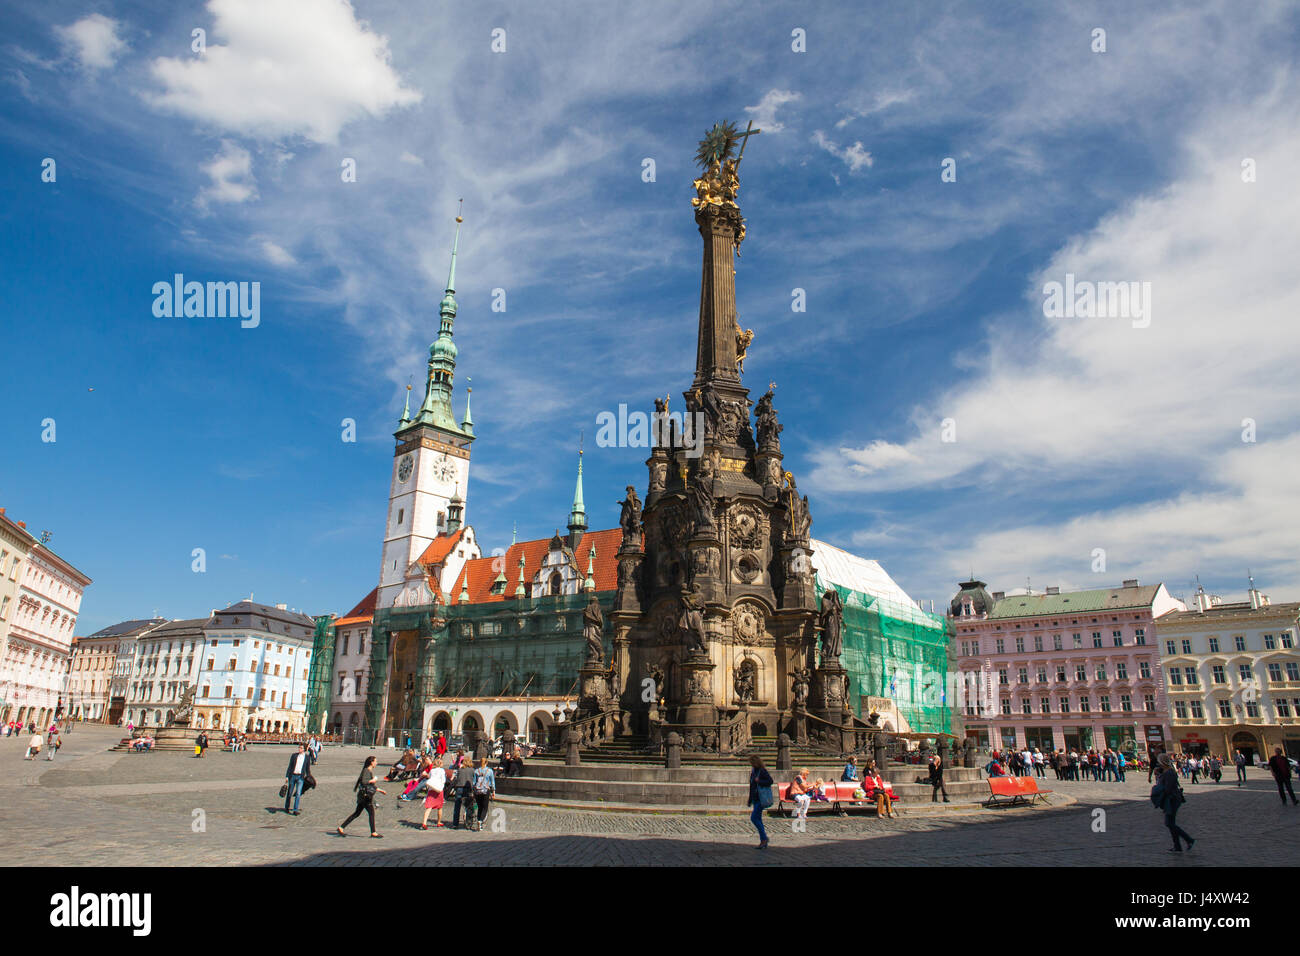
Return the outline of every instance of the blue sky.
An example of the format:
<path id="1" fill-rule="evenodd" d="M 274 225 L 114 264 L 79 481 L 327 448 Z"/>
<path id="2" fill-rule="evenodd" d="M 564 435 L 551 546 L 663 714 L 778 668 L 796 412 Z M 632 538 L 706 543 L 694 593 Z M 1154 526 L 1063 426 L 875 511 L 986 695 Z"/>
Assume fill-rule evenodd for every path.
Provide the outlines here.
<path id="1" fill-rule="evenodd" d="M 477 433 L 467 512 L 486 547 L 549 534 L 567 518 L 579 431 L 587 430 L 586 495 L 592 527 L 614 526 L 623 485 L 645 486 L 644 451 L 592 447 L 597 414 L 688 388 L 693 360 L 701 247 L 689 207 L 695 141 L 721 117 L 762 126 L 743 163 L 741 205 L 750 225 L 737 275 L 740 321 L 757 333 L 745 367 L 753 398 L 775 379 L 787 463 L 812 498 L 815 535 L 880 561 L 915 598 L 947 600 L 970 569 L 996 587 L 1101 586 L 1134 576 L 1188 595 L 1192 576 L 1226 595 L 1244 591 L 1246 568 L 1275 600 L 1300 596 L 1295 464 L 1300 447 L 1300 332 L 1297 10 L 1293 4 L 963 3 L 465 4 L 313 0 L 213 0 L 209 2 L 0 4 L 0 224 L 5 399 L 0 424 L 0 503 L 93 578 L 78 632 L 153 613 L 188 618 L 247 595 L 313 612 L 346 611 L 376 582 L 394 428 L 408 380 L 421 390 L 459 198 L 466 200 L 458 270 L 458 411 L 470 376 Z M 151 286 L 179 272 L 194 280 L 261 282 L 261 322 L 153 316 Z M 1046 317 L 1041 288 L 1069 272 L 1084 280 L 1151 282 L 1151 319 Z M 342 442 L 342 419 L 356 419 L 358 441 Z M 957 181 L 940 181 L 944 158 L 956 160 Z M 807 312 L 791 311 L 793 289 L 806 290 Z M 191 550 L 202 547 L 208 570 L 191 571 Z M 506 289 L 506 312 L 490 311 L 495 288 Z M 56 160 L 56 182 L 41 181 L 44 158 Z M 358 181 L 343 183 L 340 163 L 351 158 Z M 41 441 L 45 418 L 56 420 L 56 442 Z"/>

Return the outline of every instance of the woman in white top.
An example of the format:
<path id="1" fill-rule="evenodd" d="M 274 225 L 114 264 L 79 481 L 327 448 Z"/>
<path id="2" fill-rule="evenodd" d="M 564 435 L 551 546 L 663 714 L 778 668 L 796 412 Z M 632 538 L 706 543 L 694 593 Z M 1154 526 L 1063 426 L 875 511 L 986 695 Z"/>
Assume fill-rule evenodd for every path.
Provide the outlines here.
<path id="1" fill-rule="evenodd" d="M 441 757 L 436 757 L 427 780 L 427 791 L 424 803 L 424 813 L 421 825 L 422 830 L 428 830 L 427 822 L 431 811 L 437 810 L 436 827 L 444 827 L 441 816 L 444 803 L 444 792 L 446 781 L 446 774 Z"/>
<path id="2" fill-rule="evenodd" d="M 28 752 L 25 756 L 25 759 L 34 759 L 39 753 L 42 747 L 43 741 L 41 734 L 38 732 L 33 734 L 29 742 Z"/>

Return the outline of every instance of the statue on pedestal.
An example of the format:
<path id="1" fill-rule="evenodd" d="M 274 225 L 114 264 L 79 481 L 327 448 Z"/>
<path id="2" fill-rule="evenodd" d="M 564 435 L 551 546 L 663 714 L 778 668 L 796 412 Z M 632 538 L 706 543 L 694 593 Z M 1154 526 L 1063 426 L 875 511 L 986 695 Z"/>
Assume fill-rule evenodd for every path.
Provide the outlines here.
<path id="1" fill-rule="evenodd" d="M 793 705 L 796 710 L 805 710 L 811 683 L 811 674 L 808 668 L 803 667 L 796 670 L 792 676 Z"/>
<path id="2" fill-rule="evenodd" d="M 598 598 L 593 593 L 582 613 L 584 637 L 586 641 L 587 657 L 586 664 L 603 664 L 603 617 Z"/>
<path id="3" fill-rule="evenodd" d="M 780 451 L 780 441 L 779 436 L 784 427 L 777 422 L 777 413 L 773 406 L 774 392 L 772 386 L 760 399 L 755 410 L 755 416 L 758 447 L 762 450 Z"/>
<path id="4" fill-rule="evenodd" d="M 682 589 L 681 597 L 682 611 L 678 621 L 678 632 L 690 656 L 707 655 L 707 646 L 703 621 L 703 601 L 698 588 L 691 590 Z"/>
<path id="5" fill-rule="evenodd" d="M 640 543 L 641 523 L 641 503 L 637 496 L 634 486 L 627 486 L 625 499 L 621 503 L 620 526 L 623 533 L 623 546 L 638 547 Z"/>
<path id="6" fill-rule="evenodd" d="M 822 666 L 838 665 L 842 650 L 843 613 L 841 600 L 837 590 L 832 587 L 824 592 L 821 603 L 820 622 L 822 635 L 821 654 Z"/>
<path id="7" fill-rule="evenodd" d="M 700 460 L 695 478 L 691 486 L 691 494 L 695 515 L 695 530 L 697 534 L 706 534 L 714 531 L 714 485 L 713 462 L 706 456 Z"/>

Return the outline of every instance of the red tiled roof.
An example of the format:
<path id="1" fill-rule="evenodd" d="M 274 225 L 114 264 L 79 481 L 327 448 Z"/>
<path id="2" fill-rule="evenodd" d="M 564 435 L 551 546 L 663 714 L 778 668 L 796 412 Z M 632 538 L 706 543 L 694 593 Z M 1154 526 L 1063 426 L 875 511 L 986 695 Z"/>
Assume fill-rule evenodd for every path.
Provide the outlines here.
<path id="1" fill-rule="evenodd" d="M 525 583 L 531 582 L 549 551 L 552 537 L 515 543 L 508 548 L 504 558 L 488 556 L 467 561 L 450 592 L 451 605 L 459 604 L 463 585 L 468 580 L 468 603 L 483 603 L 513 599 L 519 580 L 519 558 L 523 555 Z M 585 580 L 589 554 L 594 546 L 597 552 L 592 567 L 596 591 L 609 591 L 617 588 L 617 552 L 622 540 L 622 532 L 619 528 L 584 533 L 575 554 L 579 572 Z M 499 573 L 503 573 L 507 582 L 504 594 L 491 594 L 491 585 Z"/>
<path id="2" fill-rule="evenodd" d="M 372 622 L 374 611 L 376 607 L 378 587 L 376 587 L 355 607 L 342 618 L 333 622 L 335 627 Z"/>
<path id="3" fill-rule="evenodd" d="M 463 528 L 459 528 L 449 536 L 440 536 L 434 539 L 417 560 L 423 566 L 435 566 L 443 563 L 446 558 L 460 541 L 463 534 Z"/>

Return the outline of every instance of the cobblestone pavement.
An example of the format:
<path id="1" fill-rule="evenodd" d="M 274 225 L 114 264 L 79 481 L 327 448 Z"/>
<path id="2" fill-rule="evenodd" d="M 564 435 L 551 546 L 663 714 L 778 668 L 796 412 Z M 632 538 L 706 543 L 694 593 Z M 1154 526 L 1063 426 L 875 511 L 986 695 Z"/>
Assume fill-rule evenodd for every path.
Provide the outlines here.
<path id="1" fill-rule="evenodd" d="M 1124 784 L 1045 781 L 1044 785 L 1078 801 L 1065 808 L 969 812 L 949 817 L 878 820 L 871 816 L 812 816 L 804 833 L 793 833 L 791 820 L 768 816 L 772 847 L 761 855 L 746 815 L 631 814 L 494 806 L 484 831 L 419 830 L 420 804 L 395 805 L 396 783 L 375 803 L 382 840 L 369 839 L 364 815 L 343 839 L 332 831 L 353 809 L 352 783 L 369 748 L 328 747 L 315 771 L 319 787 L 304 796 L 300 817 L 285 814 L 277 794 L 289 756 L 288 748 L 255 748 L 239 755 L 212 750 L 202 760 L 182 752 L 136 755 L 105 752 L 120 735 L 109 728 L 80 726 L 67 736 L 57 760 L 24 761 L 25 737 L 0 739 L 0 865 L 41 864 L 84 865 L 618 865 L 898 865 L 1165 866 L 1292 865 L 1300 807 L 1282 806 L 1267 771 L 1252 770 L 1247 787 L 1183 784 L 1190 798 L 1178 821 L 1199 840 L 1194 851 L 1174 857 L 1160 814 L 1149 805 L 1146 775 L 1131 775 Z M 381 767 L 396 756 L 380 749 Z"/>

